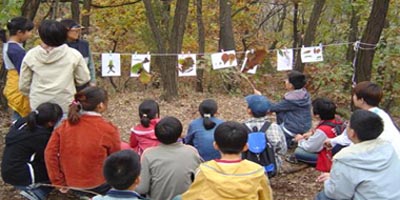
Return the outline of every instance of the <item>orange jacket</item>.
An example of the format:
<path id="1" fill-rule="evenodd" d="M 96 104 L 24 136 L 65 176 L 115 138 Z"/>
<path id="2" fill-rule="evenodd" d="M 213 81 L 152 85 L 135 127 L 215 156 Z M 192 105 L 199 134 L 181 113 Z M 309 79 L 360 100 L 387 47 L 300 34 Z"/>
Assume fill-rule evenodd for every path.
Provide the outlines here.
<path id="1" fill-rule="evenodd" d="M 102 169 L 103 161 L 112 153 L 120 150 L 120 139 L 118 130 L 115 126 L 108 122 L 99 115 L 89 114 L 83 114 L 77 125 L 72 125 L 66 120 L 54 131 L 49 141 L 45 151 L 45 161 L 51 183 L 55 185 L 69 186 L 83 188 L 94 188 L 106 182 L 102 173 Z"/>

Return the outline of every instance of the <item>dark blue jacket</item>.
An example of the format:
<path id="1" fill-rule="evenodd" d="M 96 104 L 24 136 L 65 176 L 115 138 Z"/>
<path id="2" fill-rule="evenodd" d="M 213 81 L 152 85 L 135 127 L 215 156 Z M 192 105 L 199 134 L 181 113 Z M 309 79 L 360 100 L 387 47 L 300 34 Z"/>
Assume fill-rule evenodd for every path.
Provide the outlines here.
<path id="1" fill-rule="evenodd" d="M 309 93 L 304 89 L 297 90 L 291 91 L 285 94 L 284 99 L 277 103 L 271 105 L 270 112 L 276 112 L 277 116 L 277 123 L 282 126 L 293 134 L 301 134 L 306 132 L 310 129 L 312 125 L 311 108 L 311 98 Z"/>

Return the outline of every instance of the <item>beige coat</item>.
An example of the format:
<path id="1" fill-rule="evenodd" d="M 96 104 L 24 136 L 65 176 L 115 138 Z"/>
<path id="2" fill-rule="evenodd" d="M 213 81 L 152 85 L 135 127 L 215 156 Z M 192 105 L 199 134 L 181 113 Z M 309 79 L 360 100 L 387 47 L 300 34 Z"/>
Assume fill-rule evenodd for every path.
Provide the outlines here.
<path id="1" fill-rule="evenodd" d="M 62 108 L 65 114 L 68 110 L 68 106 L 72 101 L 76 92 L 75 86 L 79 86 L 87 83 L 90 79 L 89 71 L 85 61 L 81 54 L 77 50 L 70 48 L 65 44 L 51 50 L 48 52 L 40 46 L 38 46 L 30 50 L 23 59 L 20 73 L 19 88 L 22 93 L 29 96 L 31 109 L 34 110 L 42 103 L 47 102 L 58 103 Z"/>

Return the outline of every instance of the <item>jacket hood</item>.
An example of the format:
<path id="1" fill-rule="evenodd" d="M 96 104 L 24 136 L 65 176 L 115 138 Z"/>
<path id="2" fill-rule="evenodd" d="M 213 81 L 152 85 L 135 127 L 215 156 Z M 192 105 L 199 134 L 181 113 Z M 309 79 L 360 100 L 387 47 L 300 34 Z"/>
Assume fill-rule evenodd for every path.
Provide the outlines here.
<path id="1" fill-rule="evenodd" d="M 253 171 L 249 171 L 249 165 L 240 165 L 239 162 L 235 163 L 218 163 L 215 161 L 210 161 L 200 166 L 200 170 L 204 172 L 203 173 L 208 182 L 206 182 L 211 190 L 219 196 L 225 199 L 245 199 L 249 194 L 253 194 L 255 190 L 259 185 L 260 176 L 264 176 L 264 170 L 261 166 L 256 168 L 255 167 Z M 240 162 L 249 162 L 250 161 L 244 160 Z M 220 166 L 223 165 L 223 168 Z"/>
<path id="2" fill-rule="evenodd" d="M 303 89 L 294 90 L 286 93 L 284 96 L 285 99 L 299 106 L 309 106 L 311 101 L 311 97 L 309 93 L 308 93 L 306 89 L 302 88 Z"/>
<path id="3" fill-rule="evenodd" d="M 36 129 L 38 130 L 34 131 L 29 131 L 28 128 L 27 123 L 25 118 L 23 118 L 15 122 L 15 123 L 11 128 L 9 133 L 6 136 L 6 145 L 11 145 L 20 141 L 25 140 L 30 137 L 37 136 L 35 135 L 40 135 L 46 133 L 51 134 L 51 129 L 46 128 L 37 126 Z"/>
<path id="4" fill-rule="evenodd" d="M 49 64 L 53 63 L 59 60 L 64 57 L 67 53 L 67 50 L 65 49 L 70 48 L 65 44 L 62 45 L 57 47 L 56 47 L 49 51 L 46 50 L 42 47 L 40 46 L 36 47 L 40 50 L 38 50 L 36 55 L 33 56 L 41 63 Z"/>
<path id="5" fill-rule="evenodd" d="M 362 170 L 369 171 L 382 171 L 390 166 L 391 160 L 393 156 L 397 156 L 392 146 L 389 142 L 378 139 L 366 141 L 356 144 L 350 146 L 342 150 L 336 155 L 333 159 L 344 164 L 345 165 L 349 165 L 351 162 L 351 166 Z"/>

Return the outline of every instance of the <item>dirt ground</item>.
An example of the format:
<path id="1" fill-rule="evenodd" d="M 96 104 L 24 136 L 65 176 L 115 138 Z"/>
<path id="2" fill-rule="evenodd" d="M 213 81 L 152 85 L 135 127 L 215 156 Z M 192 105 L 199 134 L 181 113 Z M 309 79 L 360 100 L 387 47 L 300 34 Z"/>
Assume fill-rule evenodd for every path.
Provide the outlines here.
<path id="1" fill-rule="evenodd" d="M 152 98 L 158 101 L 160 105 L 161 117 L 168 116 L 174 116 L 181 120 L 184 127 L 184 134 L 190 121 L 198 117 L 198 105 L 203 99 L 212 98 L 218 102 L 219 108 L 218 117 L 227 121 L 230 120 L 242 121 L 249 117 L 246 111 L 246 105 L 243 96 L 231 96 L 227 95 L 203 94 L 193 92 L 183 93 L 178 100 L 172 103 L 163 102 L 159 100 L 160 91 L 156 90 L 148 90 L 143 92 L 121 93 L 110 94 L 110 99 L 108 111 L 103 115 L 112 122 L 119 128 L 122 139 L 128 142 L 131 127 L 139 121 L 137 108 L 141 101 L 147 98 Z M 274 199 L 283 200 L 289 199 L 296 200 L 312 199 L 318 191 L 322 189 L 322 184 L 314 182 L 319 173 L 315 169 L 302 165 L 293 165 L 288 163 L 284 163 L 284 172 L 275 177 L 270 180 L 274 195 Z M 0 112 L 0 146 L 0 155 L 2 155 L 4 144 L 4 139 L 10 123 L 9 118 L 9 114 Z M 9 185 L 0 180 L 0 199 L 22 199 L 16 191 Z M 77 199 L 73 194 L 63 194 L 53 191 L 48 199 Z"/>

